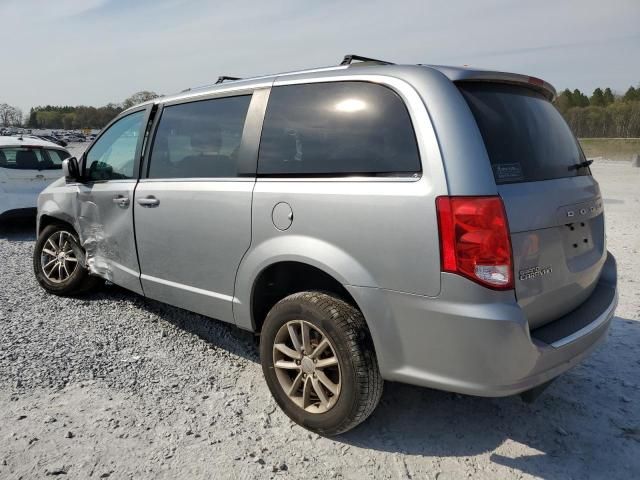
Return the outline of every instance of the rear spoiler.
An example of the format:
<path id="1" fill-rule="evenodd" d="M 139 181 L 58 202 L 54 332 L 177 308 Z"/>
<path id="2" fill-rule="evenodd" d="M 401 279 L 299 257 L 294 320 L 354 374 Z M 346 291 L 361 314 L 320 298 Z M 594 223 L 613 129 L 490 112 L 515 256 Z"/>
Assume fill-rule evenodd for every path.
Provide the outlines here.
<path id="1" fill-rule="evenodd" d="M 512 73 L 466 68 L 461 68 L 432 65 L 424 65 L 438 70 L 449 78 L 452 82 L 483 82 L 502 83 L 519 85 L 528 87 L 541 93 L 551 101 L 555 99 L 557 93 L 554 87 L 549 83 L 539 78 L 530 76 Z"/>

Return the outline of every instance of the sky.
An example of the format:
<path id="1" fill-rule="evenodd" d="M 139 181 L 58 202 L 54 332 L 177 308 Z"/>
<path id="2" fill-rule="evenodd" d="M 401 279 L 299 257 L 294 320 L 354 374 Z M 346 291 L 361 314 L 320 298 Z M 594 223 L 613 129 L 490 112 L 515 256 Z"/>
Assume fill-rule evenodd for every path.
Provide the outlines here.
<path id="1" fill-rule="evenodd" d="M 589 93 L 600 85 L 622 93 L 631 85 L 640 85 L 640 0 L 394 0 L 381 1 L 299 0 L 242 1 L 189 0 L 0 0 L 0 103 L 9 103 L 27 112 L 33 105 L 102 105 L 123 100 L 139 90 L 150 90 L 166 95 L 186 88 L 211 83 L 220 75 L 249 76 L 338 64 L 345 54 L 352 53 L 400 63 L 421 63 L 463 65 L 523 73 L 543 78 L 560 90 L 568 87 Z"/>

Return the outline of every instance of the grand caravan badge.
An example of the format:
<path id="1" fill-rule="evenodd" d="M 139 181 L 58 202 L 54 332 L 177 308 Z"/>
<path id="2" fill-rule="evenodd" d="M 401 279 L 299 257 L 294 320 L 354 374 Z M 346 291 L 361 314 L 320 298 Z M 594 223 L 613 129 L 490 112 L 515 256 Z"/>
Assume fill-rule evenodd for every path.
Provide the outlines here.
<path id="1" fill-rule="evenodd" d="M 531 268 L 519 271 L 519 280 L 522 281 L 531 279 L 549 274 L 553 271 L 551 266 L 544 267 L 540 267 L 536 266 Z"/>

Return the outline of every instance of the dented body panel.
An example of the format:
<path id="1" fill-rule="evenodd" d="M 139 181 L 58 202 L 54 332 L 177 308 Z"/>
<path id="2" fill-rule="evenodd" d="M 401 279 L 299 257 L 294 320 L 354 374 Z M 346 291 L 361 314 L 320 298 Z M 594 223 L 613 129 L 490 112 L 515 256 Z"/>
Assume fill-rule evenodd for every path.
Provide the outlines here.
<path id="1" fill-rule="evenodd" d="M 39 197 L 38 208 L 38 228 L 40 232 L 42 219 L 54 219 L 71 224 L 77 233 L 81 244 L 85 251 L 85 256 L 82 260 L 86 268 L 93 274 L 137 293 L 143 294 L 139 277 L 139 271 L 133 227 L 133 217 L 130 209 L 123 209 L 112 202 L 112 195 L 129 195 L 132 199 L 136 182 L 123 182 L 115 184 L 105 183 L 91 186 L 80 184 L 66 185 L 63 177 L 49 187 L 46 192 Z"/>
<path id="2" fill-rule="evenodd" d="M 127 181 L 109 182 L 78 186 L 79 225 L 82 245 L 85 249 L 87 266 L 91 272 L 111 282 L 141 294 L 143 293 L 139 277 L 140 273 L 138 263 L 133 225 L 133 216 L 130 203 L 134 196 L 136 181 Z M 122 203 L 114 203 L 114 198 L 123 198 Z"/>

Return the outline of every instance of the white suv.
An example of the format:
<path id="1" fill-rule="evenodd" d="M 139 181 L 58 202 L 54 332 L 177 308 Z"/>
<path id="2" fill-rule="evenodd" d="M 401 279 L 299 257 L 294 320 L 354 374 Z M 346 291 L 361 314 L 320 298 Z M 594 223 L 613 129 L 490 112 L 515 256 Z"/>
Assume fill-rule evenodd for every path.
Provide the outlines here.
<path id="1" fill-rule="evenodd" d="M 51 142 L 38 139 L 24 137 L 0 137 L 0 219 L 12 216 L 27 214 L 35 214 L 38 194 L 47 186 L 56 179 L 62 176 L 62 161 L 71 156 L 67 150 Z"/>

